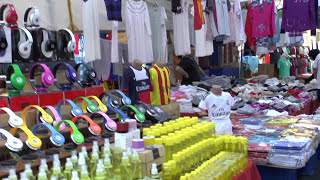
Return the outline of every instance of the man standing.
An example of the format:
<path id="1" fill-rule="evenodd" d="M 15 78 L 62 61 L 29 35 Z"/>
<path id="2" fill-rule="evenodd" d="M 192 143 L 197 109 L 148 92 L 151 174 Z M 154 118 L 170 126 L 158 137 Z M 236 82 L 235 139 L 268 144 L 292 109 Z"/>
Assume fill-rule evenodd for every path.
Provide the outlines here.
<path id="1" fill-rule="evenodd" d="M 203 110 L 207 110 L 210 120 L 211 121 L 215 123 L 215 126 L 216 134 L 226 134 L 230 135 L 233 134 L 232 129 L 232 125 L 229 117 L 230 117 L 231 108 L 234 104 L 234 100 L 232 96 L 228 93 L 226 92 L 222 92 L 221 88 L 222 87 L 217 85 L 213 85 L 210 91 L 209 95 L 206 96 L 205 99 L 200 102 L 199 107 L 199 108 Z"/>

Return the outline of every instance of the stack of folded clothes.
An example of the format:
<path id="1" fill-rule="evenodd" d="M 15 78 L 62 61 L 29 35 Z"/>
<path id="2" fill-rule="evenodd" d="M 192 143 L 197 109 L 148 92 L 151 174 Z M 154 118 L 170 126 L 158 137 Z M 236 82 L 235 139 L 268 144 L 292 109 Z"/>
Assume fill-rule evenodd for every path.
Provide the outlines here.
<path id="1" fill-rule="evenodd" d="M 271 120 L 271 118 L 264 116 L 253 116 L 251 117 L 240 119 L 240 123 L 242 124 L 251 125 L 264 125 L 267 121 Z"/>

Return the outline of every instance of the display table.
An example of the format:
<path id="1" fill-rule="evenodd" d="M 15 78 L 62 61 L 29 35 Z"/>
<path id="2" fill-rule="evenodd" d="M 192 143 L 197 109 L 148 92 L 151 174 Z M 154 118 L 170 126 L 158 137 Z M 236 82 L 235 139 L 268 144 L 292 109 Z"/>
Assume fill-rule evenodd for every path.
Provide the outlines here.
<path id="1" fill-rule="evenodd" d="M 237 176 L 232 179 L 233 180 L 259 180 L 261 179 L 257 166 L 250 160 L 248 160 L 248 167 L 241 173 Z"/>

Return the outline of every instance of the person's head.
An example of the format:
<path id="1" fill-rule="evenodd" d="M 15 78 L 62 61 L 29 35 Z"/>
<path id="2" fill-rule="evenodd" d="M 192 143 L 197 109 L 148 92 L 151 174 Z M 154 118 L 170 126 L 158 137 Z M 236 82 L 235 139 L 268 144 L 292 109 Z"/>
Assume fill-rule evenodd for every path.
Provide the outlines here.
<path id="1" fill-rule="evenodd" d="M 308 54 L 311 59 L 314 60 L 316 59 L 316 57 L 320 52 L 318 49 L 314 49 L 308 52 L 310 53 Z"/>
<path id="2" fill-rule="evenodd" d="M 192 58 L 194 58 L 195 54 L 195 50 L 194 46 L 191 45 L 190 48 L 191 50 L 189 55 L 187 55 L 187 57 Z"/>
<path id="3" fill-rule="evenodd" d="M 214 95 L 221 96 L 222 95 L 222 91 L 221 86 L 217 85 L 213 85 L 211 89 L 211 91 Z"/>
<path id="4" fill-rule="evenodd" d="M 285 51 L 284 50 L 281 56 L 284 58 L 287 58 L 288 57 L 288 53 Z"/>

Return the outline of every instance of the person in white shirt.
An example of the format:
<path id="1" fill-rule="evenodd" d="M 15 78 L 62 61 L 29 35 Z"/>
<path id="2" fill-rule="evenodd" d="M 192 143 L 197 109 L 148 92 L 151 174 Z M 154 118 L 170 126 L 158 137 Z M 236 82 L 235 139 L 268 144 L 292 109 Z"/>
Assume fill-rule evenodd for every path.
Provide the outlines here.
<path id="1" fill-rule="evenodd" d="M 204 110 L 208 110 L 208 114 L 211 121 L 215 123 L 215 126 L 216 134 L 220 135 L 222 134 L 226 134 L 230 135 L 233 134 L 232 129 L 232 124 L 230 120 L 231 107 L 234 105 L 234 100 L 230 93 L 224 92 L 222 92 L 221 87 L 217 85 L 213 85 L 211 90 L 210 91 L 209 95 L 206 96 L 205 99 L 200 102 L 199 107 L 200 109 Z"/>

